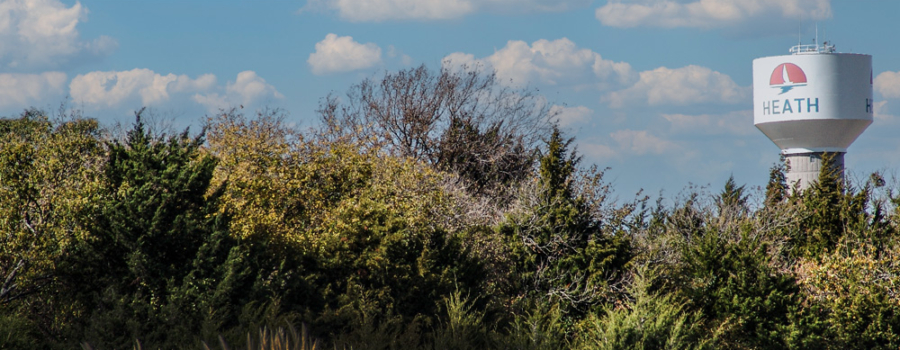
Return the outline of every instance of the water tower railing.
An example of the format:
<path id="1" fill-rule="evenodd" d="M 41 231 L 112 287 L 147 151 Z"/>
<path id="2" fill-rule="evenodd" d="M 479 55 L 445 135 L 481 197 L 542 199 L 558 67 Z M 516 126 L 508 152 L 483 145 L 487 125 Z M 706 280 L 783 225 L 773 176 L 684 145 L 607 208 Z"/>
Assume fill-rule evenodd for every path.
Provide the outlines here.
<path id="1" fill-rule="evenodd" d="M 790 48 L 790 54 L 812 54 L 827 53 L 831 53 L 835 52 L 835 45 L 829 45 L 827 41 L 821 45 L 813 44 L 797 45 Z"/>

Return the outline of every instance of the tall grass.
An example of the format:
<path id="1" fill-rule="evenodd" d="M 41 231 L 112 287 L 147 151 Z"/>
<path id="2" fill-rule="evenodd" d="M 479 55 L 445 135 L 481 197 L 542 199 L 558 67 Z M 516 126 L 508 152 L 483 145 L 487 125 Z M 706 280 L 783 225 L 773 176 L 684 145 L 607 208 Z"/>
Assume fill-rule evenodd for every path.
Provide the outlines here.
<path id="1" fill-rule="evenodd" d="M 245 349 L 250 350 L 317 350 L 322 348 L 318 341 L 309 336 L 306 324 L 302 324 L 299 332 L 293 325 L 288 324 L 287 328 L 279 327 L 272 329 L 265 326 L 260 329 L 258 334 L 255 338 L 249 333 L 247 334 L 246 345 Z M 219 344 L 222 350 L 231 350 L 224 338 L 219 336 Z M 214 350 L 204 341 L 202 345 L 204 350 Z"/>

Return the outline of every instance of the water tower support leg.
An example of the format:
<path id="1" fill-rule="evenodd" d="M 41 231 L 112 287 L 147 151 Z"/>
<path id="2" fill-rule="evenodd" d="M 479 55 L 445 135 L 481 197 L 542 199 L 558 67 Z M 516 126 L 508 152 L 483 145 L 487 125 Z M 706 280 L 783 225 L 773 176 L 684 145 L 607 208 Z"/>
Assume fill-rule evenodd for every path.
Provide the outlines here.
<path id="1" fill-rule="evenodd" d="M 816 152 L 814 153 L 802 153 L 785 155 L 785 159 L 788 170 L 785 175 L 789 185 L 792 189 L 794 184 L 798 183 L 801 190 L 809 188 L 814 181 L 817 181 L 822 167 L 822 162 L 823 152 Z M 834 165 L 837 169 L 839 176 L 843 177 L 844 165 L 844 157 L 845 153 L 839 152 L 837 153 L 832 153 Z"/>

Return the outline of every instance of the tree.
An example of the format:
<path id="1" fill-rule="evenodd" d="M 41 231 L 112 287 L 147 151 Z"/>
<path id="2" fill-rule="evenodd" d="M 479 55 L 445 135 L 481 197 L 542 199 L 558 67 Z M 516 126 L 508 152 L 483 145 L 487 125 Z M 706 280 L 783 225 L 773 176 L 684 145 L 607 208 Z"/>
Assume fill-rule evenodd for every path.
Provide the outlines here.
<path id="1" fill-rule="evenodd" d="M 0 120 L 0 213 L 0 307 L 38 292 L 53 281 L 55 261 L 67 253 L 71 241 L 83 233 L 75 222 L 80 212 L 95 203 L 97 183 L 102 162 L 98 123 L 94 120 L 75 118 L 61 120 L 55 126 L 41 110 L 29 109 L 16 119 Z"/>
<path id="2" fill-rule="evenodd" d="M 714 225 L 701 228 L 682 246 L 680 270 L 675 275 L 681 284 L 679 292 L 690 305 L 700 311 L 711 334 L 722 348 L 784 348 L 789 330 L 791 312 L 799 305 L 798 287 L 793 276 L 774 269 L 771 262 L 772 257 L 768 255 L 768 244 L 757 234 L 745 227 L 743 232 L 724 232 Z"/>
<path id="3" fill-rule="evenodd" d="M 591 315 L 591 321 L 583 337 L 583 349 L 704 349 L 712 347 L 708 339 L 703 339 L 701 312 L 687 310 L 687 304 L 674 294 L 656 294 L 651 292 L 653 276 L 647 276 L 652 271 L 639 271 L 635 275 L 635 279 L 628 288 L 631 296 L 625 307 L 605 310 L 605 315 Z"/>
<path id="4" fill-rule="evenodd" d="M 765 206 L 773 206 L 784 201 L 788 194 L 788 187 L 786 181 L 785 172 L 784 158 L 782 155 L 781 161 L 770 169 L 770 173 L 769 180 L 766 187 L 766 191 Z"/>
<path id="5" fill-rule="evenodd" d="M 379 81 L 367 79 L 351 88 L 347 95 L 348 101 L 343 104 L 337 97 L 329 96 L 322 104 L 319 111 L 324 127 L 322 136 L 333 139 L 350 135 L 366 141 L 370 146 L 383 145 L 385 151 L 394 156 L 409 157 L 429 164 L 439 169 L 455 173 L 470 183 L 475 191 L 482 191 L 523 179 L 531 169 L 536 147 L 552 116 L 549 106 L 539 97 L 526 90 L 512 90 L 502 87 L 494 74 L 486 74 L 479 69 L 459 69 L 443 68 L 437 73 L 431 72 L 424 66 L 387 74 Z"/>
<path id="6" fill-rule="evenodd" d="M 62 288 L 59 298 L 74 309 L 66 317 L 73 317 L 71 326 L 63 330 L 64 335 L 102 347 L 120 348 L 129 346 L 137 339 L 152 347 L 172 348 L 179 342 L 197 335 L 210 315 L 233 314 L 233 310 L 221 309 L 222 304 L 235 305 L 227 286 L 236 284 L 234 274 L 240 271 L 233 264 L 239 260 L 237 243 L 227 233 L 227 217 L 216 214 L 220 191 L 209 189 L 216 163 L 215 158 L 200 153 L 203 132 L 191 139 L 187 130 L 175 136 L 154 135 L 146 130 L 138 111 L 134 128 L 127 133 L 126 139 L 107 142 L 108 158 L 104 166 L 98 203 L 90 209 L 89 221 L 80 222 L 87 232 L 74 243 L 73 252 L 60 262 Z"/>
<path id="7" fill-rule="evenodd" d="M 717 204 L 719 208 L 720 214 L 727 210 L 737 211 L 739 213 L 743 213 L 747 211 L 747 197 L 744 193 L 745 186 L 737 186 L 732 175 L 726 182 L 722 192 L 719 195 L 717 199 Z"/>
<path id="8" fill-rule="evenodd" d="M 299 136 L 282 123 L 277 115 L 264 114 L 249 118 L 230 110 L 210 119 L 209 152 L 221 158 L 215 177 L 217 182 L 226 183 L 220 211 L 229 215 L 233 234 L 269 248 L 258 253 L 258 274 L 266 276 L 267 287 L 280 298 L 285 308 L 309 315 L 307 319 L 317 329 L 344 329 L 364 316 L 378 321 L 432 319 L 441 299 L 455 290 L 477 293 L 482 274 L 480 263 L 471 258 L 453 221 L 459 204 L 453 194 L 445 190 L 449 175 L 413 158 L 394 156 L 366 146 L 363 140 L 352 138 L 331 139 Z"/>
<path id="9" fill-rule="evenodd" d="M 816 332 L 824 339 L 822 348 L 843 349 L 890 349 L 900 346 L 900 295 L 895 291 L 900 279 L 898 268 L 900 261 L 900 246 L 893 242 L 887 248 L 870 241 L 841 241 L 836 249 L 814 259 L 801 260 L 796 269 L 802 272 L 799 284 L 808 292 L 809 318 L 821 323 Z"/>
<path id="10" fill-rule="evenodd" d="M 0 327 L 5 339 L 0 339 L 0 347 L 21 348 L 41 347 L 41 342 L 51 330 L 60 307 L 52 302 L 60 287 L 58 265 L 60 260 L 73 253 L 73 243 L 87 233 L 79 224 L 85 211 L 97 203 L 103 158 L 100 136 L 100 129 L 96 120 L 82 118 L 78 115 L 61 115 L 53 121 L 41 110 L 29 109 L 15 119 L 0 119 Z"/>
<path id="11" fill-rule="evenodd" d="M 526 203 L 521 211 L 510 214 L 506 221 L 498 227 L 498 231 L 508 240 L 511 252 L 511 289 L 507 292 L 519 298 L 527 296 L 538 302 L 558 303 L 563 313 L 571 320 L 578 320 L 591 311 L 597 311 L 610 294 L 609 283 L 620 275 L 632 257 L 630 242 L 615 232 L 602 232 L 603 223 L 591 210 L 583 193 L 577 192 L 573 186 L 580 159 L 574 151 L 568 151 L 573 139 L 564 139 L 558 129 L 554 127 L 546 145 L 546 150 L 540 159 L 537 181 L 537 195 L 533 203 Z"/>
<path id="12" fill-rule="evenodd" d="M 806 214 L 798 221 L 798 228 L 792 238 L 796 256 L 818 256 L 828 250 L 832 250 L 848 231 L 850 227 L 863 228 L 868 225 L 868 215 L 865 211 L 868 205 L 870 188 L 866 186 L 856 194 L 852 188 L 848 187 L 842 176 L 842 171 L 835 166 L 833 154 L 825 154 L 822 158 L 822 164 L 818 180 L 798 196 L 798 201 Z"/>

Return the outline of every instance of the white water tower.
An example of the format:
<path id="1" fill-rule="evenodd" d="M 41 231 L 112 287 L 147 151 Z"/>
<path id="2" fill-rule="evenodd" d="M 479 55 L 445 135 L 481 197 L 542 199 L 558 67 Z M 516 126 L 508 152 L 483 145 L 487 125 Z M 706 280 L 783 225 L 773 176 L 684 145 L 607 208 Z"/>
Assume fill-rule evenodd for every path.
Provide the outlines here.
<path id="1" fill-rule="evenodd" d="M 823 153 L 828 152 L 834 154 L 838 172 L 843 172 L 844 155 L 850 145 L 873 122 L 872 56 L 861 54 L 836 53 L 833 45 L 822 44 L 793 46 L 789 55 L 765 57 L 753 60 L 753 86 L 754 124 L 781 149 L 789 168 L 786 177 L 791 186 L 798 183 L 801 189 L 805 189 L 818 178 Z"/>

